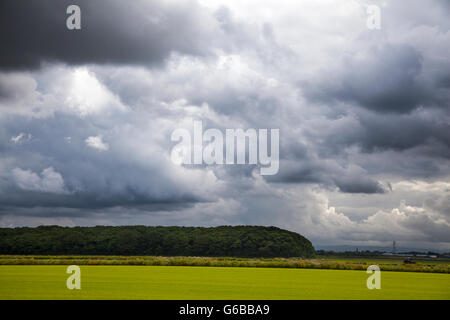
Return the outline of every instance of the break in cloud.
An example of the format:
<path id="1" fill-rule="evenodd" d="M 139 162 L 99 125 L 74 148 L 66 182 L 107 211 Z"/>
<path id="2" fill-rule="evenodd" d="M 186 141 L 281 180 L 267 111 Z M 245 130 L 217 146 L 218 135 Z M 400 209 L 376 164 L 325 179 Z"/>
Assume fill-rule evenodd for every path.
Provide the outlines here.
<path id="1" fill-rule="evenodd" d="M 450 8 L 445 1 L 330 1 L 269 1 L 262 5 L 256 1 L 108 1 L 43 1 L 4 0 L 0 6 L 0 31 L 2 46 L 0 65 L 0 225 L 7 226 L 50 224 L 73 225 L 118 224 L 183 225 L 207 226 L 229 224 L 275 225 L 304 234 L 316 244 L 386 245 L 395 240 L 402 246 L 450 249 L 450 59 Z M 263 177 L 250 166 L 182 167 L 170 162 L 171 132 L 178 127 L 190 127 L 192 120 L 202 120 L 206 128 L 280 128 L 280 172 L 276 175 Z M 66 9 L 69 4 L 79 4 L 82 15 L 82 30 L 70 31 L 65 27 Z M 382 30 L 367 30 L 366 6 L 377 3 L 382 11 Z"/>

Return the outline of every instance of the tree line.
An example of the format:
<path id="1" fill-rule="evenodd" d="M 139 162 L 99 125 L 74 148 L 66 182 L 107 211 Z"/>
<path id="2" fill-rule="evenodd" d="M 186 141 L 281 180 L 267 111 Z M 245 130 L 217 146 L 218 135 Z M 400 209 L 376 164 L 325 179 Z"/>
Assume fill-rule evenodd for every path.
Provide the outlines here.
<path id="1" fill-rule="evenodd" d="M 0 228 L 0 254 L 71 255 L 144 255 L 172 256 L 251 257 L 312 257 L 315 253 L 312 243 L 300 234 L 274 227 L 250 226 L 224 226 L 207 228 L 203 227 L 119 226 L 73 227 L 47 226 L 38 226 L 40 227 Z"/>

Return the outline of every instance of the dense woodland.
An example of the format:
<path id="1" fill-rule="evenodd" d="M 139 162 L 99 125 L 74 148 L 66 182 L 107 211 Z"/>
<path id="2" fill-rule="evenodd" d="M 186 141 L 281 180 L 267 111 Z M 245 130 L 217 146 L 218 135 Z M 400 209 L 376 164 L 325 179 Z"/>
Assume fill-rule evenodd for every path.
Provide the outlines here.
<path id="1" fill-rule="evenodd" d="M 40 226 L 35 228 L 0 228 L 0 254 L 40 254 L 65 255 L 69 254 L 92 255 L 148 255 L 171 256 L 207 256 L 216 257 L 220 256 L 239 257 L 312 257 L 315 253 L 311 242 L 299 234 L 274 227 L 248 226 L 223 226 L 211 228 L 191 227 L 107 226 L 85 227 Z"/>

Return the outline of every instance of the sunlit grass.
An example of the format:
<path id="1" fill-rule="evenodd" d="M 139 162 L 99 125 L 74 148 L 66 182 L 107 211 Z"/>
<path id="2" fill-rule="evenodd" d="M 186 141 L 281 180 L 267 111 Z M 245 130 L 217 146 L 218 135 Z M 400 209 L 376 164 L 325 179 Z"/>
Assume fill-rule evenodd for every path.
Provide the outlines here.
<path id="1" fill-rule="evenodd" d="M 81 266 L 81 290 L 70 290 L 66 288 L 66 266 L 0 266 L 0 299 L 450 299 L 450 274 L 435 274 L 400 272 L 381 272 L 381 290 L 370 290 L 366 288 L 367 273 L 363 271 L 354 271 L 272 268 L 239 268 L 205 267 L 137 266 Z"/>

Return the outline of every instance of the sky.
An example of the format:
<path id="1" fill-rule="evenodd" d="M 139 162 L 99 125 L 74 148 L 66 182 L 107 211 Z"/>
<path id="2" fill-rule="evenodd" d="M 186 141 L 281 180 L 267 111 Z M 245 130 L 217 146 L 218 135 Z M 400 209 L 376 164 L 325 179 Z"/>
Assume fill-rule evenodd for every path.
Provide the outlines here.
<path id="1" fill-rule="evenodd" d="M 47 1 L 2 0 L 0 7 L 0 227 L 32 226 L 54 224 L 67 226 L 120 225 L 171 225 L 194 226 L 239 225 L 271 225 L 300 233 L 317 245 L 390 245 L 394 239 L 398 246 L 450 250 L 450 3 L 442 0 L 383 1 L 331 0 L 282 1 L 228 0 L 103 1 L 73 0 Z M 201 121 L 206 128 L 279 129 L 279 173 L 263 176 L 255 165 L 181 165 L 171 162 L 172 132 L 178 128 L 188 128 L 193 121 Z M 81 30 L 69 30 L 66 26 L 67 6 L 77 4 L 81 10 Z M 380 29 L 367 28 L 369 4 L 380 7 Z"/>

